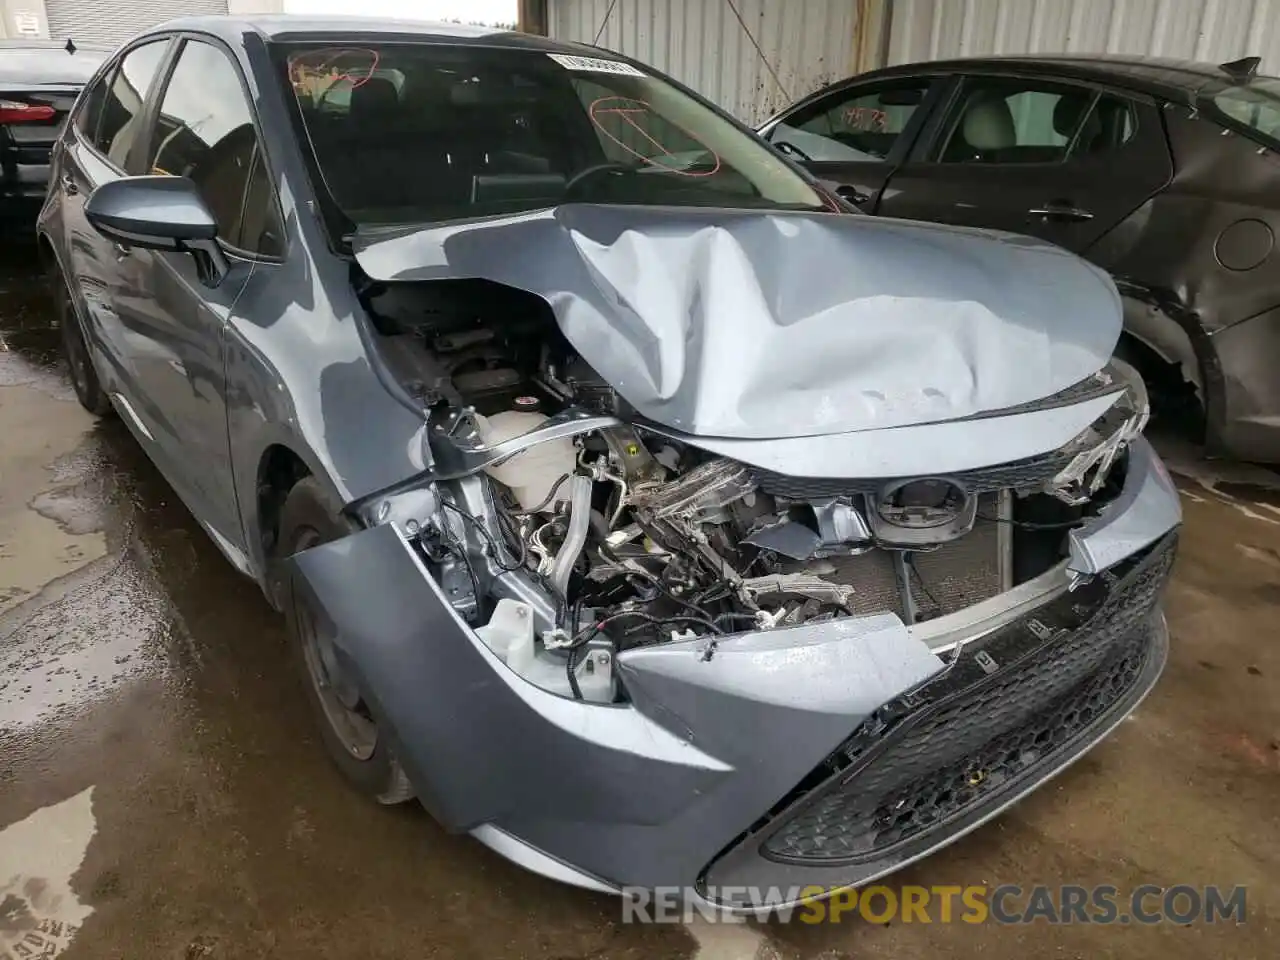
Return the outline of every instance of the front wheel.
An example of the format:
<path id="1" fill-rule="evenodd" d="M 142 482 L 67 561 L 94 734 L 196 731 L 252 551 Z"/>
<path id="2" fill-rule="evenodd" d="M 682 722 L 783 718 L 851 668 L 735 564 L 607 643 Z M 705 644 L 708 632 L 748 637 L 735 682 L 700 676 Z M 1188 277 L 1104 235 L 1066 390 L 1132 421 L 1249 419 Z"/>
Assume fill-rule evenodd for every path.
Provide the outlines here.
<path id="1" fill-rule="evenodd" d="M 324 748 L 343 776 L 361 792 L 386 805 L 410 800 L 415 792 L 392 751 L 358 685 L 337 656 L 337 636 L 302 591 L 296 590 L 290 579 L 284 579 L 283 596 L 292 649 Z M 287 495 L 280 517 L 279 556 L 283 558 L 352 533 L 353 527 L 330 503 L 316 479 L 309 477 L 298 482 Z"/>

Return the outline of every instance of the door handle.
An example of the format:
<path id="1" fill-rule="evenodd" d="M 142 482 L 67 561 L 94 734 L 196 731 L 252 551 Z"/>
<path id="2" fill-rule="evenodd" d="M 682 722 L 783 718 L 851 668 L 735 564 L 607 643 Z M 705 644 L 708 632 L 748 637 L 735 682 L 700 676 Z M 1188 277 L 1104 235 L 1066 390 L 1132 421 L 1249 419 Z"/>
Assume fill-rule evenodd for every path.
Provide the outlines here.
<path id="1" fill-rule="evenodd" d="M 64 174 L 60 180 L 61 186 L 65 193 L 72 195 L 78 194 L 79 190 L 77 183 L 69 174 Z"/>
<path id="2" fill-rule="evenodd" d="M 132 248 L 120 242 L 113 242 L 112 246 L 115 252 L 117 260 L 121 260 L 130 254 Z"/>
<path id="3" fill-rule="evenodd" d="M 1041 217 L 1047 220 L 1052 220 L 1074 222 L 1083 222 L 1092 220 L 1094 216 L 1091 212 L 1076 206 L 1070 202 L 1058 200 L 1060 201 L 1051 201 L 1042 207 L 1028 209 L 1030 215 Z"/>
<path id="4" fill-rule="evenodd" d="M 837 186 L 835 191 L 838 196 L 849 202 L 860 206 L 866 203 L 871 199 L 870 195 L 862 192 L 849 184 Z"/>

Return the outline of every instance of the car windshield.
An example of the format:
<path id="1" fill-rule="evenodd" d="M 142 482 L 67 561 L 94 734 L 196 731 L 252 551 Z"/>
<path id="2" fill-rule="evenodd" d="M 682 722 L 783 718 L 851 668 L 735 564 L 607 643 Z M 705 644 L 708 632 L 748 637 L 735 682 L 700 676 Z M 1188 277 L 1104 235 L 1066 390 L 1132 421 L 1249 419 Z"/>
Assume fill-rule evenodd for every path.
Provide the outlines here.
<path id="1" fill-rule="evenodd" d="M 418 43 L 286 45 L 280 55 L 314 159 L 312 174 L 343 215 L 354 224 L 416 223 L 520 212 L 573 201 L 619 204 L 692 205 L 738 208 L 828 209 L 812 187 L 767 147 L 715 111 L 663 79 L 619 61 L 538 51 Z"/>
<path id="2" fill-rule="evenodd" d="M 1212 94 L 1210 99 L 1217 110 L 1232 120 L 1247 127 L 1258 139 L 1274 149 L 1280 149 L 1280 78 L 1259 76 L 1247 84 L 1225 86 Z"/>

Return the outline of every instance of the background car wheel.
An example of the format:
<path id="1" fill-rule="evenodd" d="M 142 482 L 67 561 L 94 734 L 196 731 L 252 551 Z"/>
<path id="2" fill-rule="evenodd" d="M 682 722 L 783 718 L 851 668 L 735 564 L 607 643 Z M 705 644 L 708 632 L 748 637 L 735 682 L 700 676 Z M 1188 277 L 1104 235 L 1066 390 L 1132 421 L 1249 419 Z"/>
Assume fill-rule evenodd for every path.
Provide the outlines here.
<path id="1" fill-rule="evenodd" d="M 82 407 L 95 416 L 105 416 L 113 412 L 111 401 L 99 382 L 78 317 L 74 309 L 67 286 L 60 276 L 55 276 L 53 290 L 64 355 L 75 394 Z"/>
<path id="2" fill-rule="evenodd" d="M 356 683 L 335 657 L 334 635 L 304 595 L 286 580 L 283 586 L 284 606 L 294 657 L 300 670 L 306 695 L 316 717 L 323 746 L 339 770 L 358 790 L 386 805 L 410 800 L 415 793 Z M 330 502 L 314 478 L 307 477 L 295 484 L 286 498 L 280 517 L 279 556 L 283 559 L 295 553 L 351 533 L 353 527 Z"/>

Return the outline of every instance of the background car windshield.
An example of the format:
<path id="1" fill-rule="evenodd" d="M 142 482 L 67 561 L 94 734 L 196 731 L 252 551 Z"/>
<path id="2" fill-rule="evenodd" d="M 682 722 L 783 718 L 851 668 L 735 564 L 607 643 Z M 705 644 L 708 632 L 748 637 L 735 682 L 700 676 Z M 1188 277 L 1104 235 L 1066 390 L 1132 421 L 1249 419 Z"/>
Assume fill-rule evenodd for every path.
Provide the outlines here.
<path id="1" fill-rule="evenodd" d="M 403 43 L 372 46 L 287 46 L 281 58 L 314 159 L 313 176 L 347 219 L 358 224 L 424 222 L 532 210 L 566 202 L 712 206 L 736 208 L 828 209 L 807 182 L 751 135 L 669 83 L 623 62 L 534 51 Z"/>

